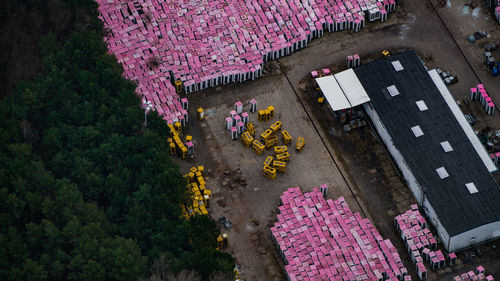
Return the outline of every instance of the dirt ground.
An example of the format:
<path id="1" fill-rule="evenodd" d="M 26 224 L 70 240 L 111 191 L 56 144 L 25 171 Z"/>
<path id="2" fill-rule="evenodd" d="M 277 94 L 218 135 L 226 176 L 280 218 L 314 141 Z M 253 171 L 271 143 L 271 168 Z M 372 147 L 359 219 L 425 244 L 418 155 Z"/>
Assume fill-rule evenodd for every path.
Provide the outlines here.
<path id="1" fill-rule="evenodd" d="M 487 90 L 494 101 L 500 100 L 500 77 L 495 77 L 487 71 L 484 65 L 484 45 L 488 42 L 495 40 L 500 43 L 500 25 L 497 23 L 491 10 L 487 9 L 482 0 L 450 0 L 443 6 L 436 3 L 436 7 L 439 14 L 457 42 L 468 61 L 474 68 L 481 81 L 485 84 Z M 483 38 L 478 40 L 474 43 L 469 43 L 466 37 L 478 31 L 487 31 L 492 36 L 489 38 Z M 492 52 L 492 56 L 498 61 L 500 57 L 500 50 L 498 49 Z M 498 127 L 498 120 L 495 120 L 495 122 Z"/>
<path id="2" fill-rule="evenodd" d="M 206 186 L 214 191 L 209 211 L 214 220 L 223 215 L 233 222 L 234 228 L 222 231 L 229 234 L 229 247 L 223 249 L 235 257 L 243 280 L 284 280 L 281 259 L 276 248 L 272 243 L 269 227 L 274 223 L 280 195 L 289 187 L 300 186 L 305 192 L 323 183 L 329 184 L 329 198 L 344 196 L 352 209 L 369 217 L 376 225 L 383 237 L 389 238 L 399 249 L 406 266 L 416 280 L 414 269 L 392 224 L 393 217 L 407 209 L 415 201 L 409 190 L 402 181 L 390 158 L 369 126 L 345 134 L 325 106 L 319 107 L 311 98 L 307 86 L 307 77 L 310 71 L 327 65 L 341 71 L 346 56 L 355 53 L 360 53 L 363 63 L 380 56 L 380 50 L 395 51 L 406 48 L 416 49 L 425 60 L 428 68 L 440 67 L 459 75 L 459 82 L 449 88 L 459 100 L 479 81 L 475 75 L 475 70 L 493 97 L 500 94 L 492 91 L 500 86 L 478 63 L 469 65 L 428 1 L 404 1 L 404 6 L 400 6 L 387 22 L 370 24 L 359 33 L 349 32 L 326 33 L 324 37 L 311 42 L 307 48 L 275 62 L 267 62 L 266 69 L 270 72 L 258 80 L 209 89 L 189 95 L 190 105 L 190 121 L 184 131 L 194 137 L 196 157 L 185 161 L 176 160 L 183 172 L 193 165 L 203 165 L 210 170 Z M 260 123 L 256 121 L 256 114 L 251 114 L 250 120 L 256 125 L 258 135 L 275 121 L 280 120 L 295 140 L 300 135 L 307 141 L 304 150 L 298 154 L 292 149 L 286 174 L 279 174 L 276 180 L 268 180 L 262 174 L 262 163 L 271 150 L 259 156 L 239 141 L 231 141 L 224 125 L 224 120 L 236 101 L 241 100 L 248 112 L 248 101 L 254 97 L 262 108 L 272 104 L 276 109 L 276 115 L 271 121 Z M 480 263 L 499 276 L 500 261 L 498 250 L 491 250 L 493 243 L 482 247 L 483 257 L 477 258 L 472 265 L 464 265 L 460 262 L 458 266 L 430 274 L 428 280 L 450 280 L 452 276 Z M 500 122 L 496 112 L 491 118 L 484 115 L 479 107 L 473 104 L 465 109 L 477 113 L 484 122 L 496 127 Z M 206 110 L 207 116 L 205 121 L 197 122 L 195 109 L 200 106 Z M 238 177 L 244 177 L 247 185 L 238 184 L 223 186 L 223 182 L 229 182 Z M 437 10 L 447 19 L 460 21 L 444 7 Z"/>

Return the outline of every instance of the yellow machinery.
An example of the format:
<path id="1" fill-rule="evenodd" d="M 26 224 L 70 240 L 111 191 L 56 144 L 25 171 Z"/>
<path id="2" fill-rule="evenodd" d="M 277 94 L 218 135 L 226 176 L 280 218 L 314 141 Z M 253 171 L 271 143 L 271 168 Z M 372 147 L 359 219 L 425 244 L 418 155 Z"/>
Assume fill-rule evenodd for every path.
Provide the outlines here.
<path id="1" fill-rule="evenodd" d="M 208 211 L 207 209 L 210 205 L 211 190 L 206 189 L 206 184 L 204 178 L 203 179 L 204 168 L 202 165 L 197 167 L 192 167 L 187 174 L 183 175 L 188 180 L 187 188 L 191 195 L 191 200 L 190 205 L 186 204 L 185 206 L 181 204 L 181 208 L 183 216 L 188 220 L 190 216 L 199 215 L 208 215 Z"/>
<path id="2" fill-rule="evenodd" d="M 180 137 L 180 134 L 182 130 L 182 125 L 180 122 L 176 122 L 173 124 L 167 124 L 168 127 L 170 131 L 170 138 L 166 139 L 169 144 L 169 148 L 170 152 L 171 155 L 175 155 L 177 153 L 183 160 L 187 157 L 190 152 Z M 192 136 L 188 135 L 186 135 L 185 139 L 185 143 L 192 142 Z M 171 145 L 174 143 L 175 147 Z"/>
<path id="3" fill-rule="evenodd" d="M 205 114 L 204 109 L 200 107 L 200 108 L 197 109 L 197 115 L 199 120 L 201 121 L 205 119 Z"/>
<path id="4" fill-rule="evenodd" d="M 289 160 L 289 154 L 290 153 L 287 152 L 283 153 L 276 155 L 276 160 L 279 161 L 284 162 L 288 162 Z"/>
<path id="5" fill-rule="evenodd" d="M 275 146 L 274 149 L 274 151 L 276 155 L 279 154 L 287 152 L 287 146 Z"/>
<path id="6" fill-rule="evenodd" d="M 270 179 L 275 179 L 276 177 L 276 169 L 272 167 L 268 166 L 264 166 L 263 168 L 263 172 L 264 176 L 265 176 Z"/>
<path id="7" fill-rule="evenodd" d="M 277 121 L 271 125 L 270 128 L 270 129 L 275 133 L 280 130 L 281 130 L 282 124 L 282 122 L 281 121 Z"/>
<path id="8" fill-rule="evenodd" d="M 272 137 L 264 141 L 266 149 L 267 148 L 269 148 L 277 144 L 278 142 L 278 136 L 274 135 Z"/>
<path id="9" fill-rule="evenodd" d="M 198 184 L 196 182 L 192 182 L 188 184 L 191 189 L 194 190 L 199 190 L 201 193 L 201 189 L 200 191 Z"/>
<path id="10" fill-rule="evenodd" d="M 185 159 L 187 156 L 188 151 L 187 149 L 183 144 L 180 148 L 181 156 L 182 159 Z"/>
<path id="11" fill-rule="evenodd" d="M 254 139 L 253 138 L 249 132 L 247 131 L 245 131 L 241 136 L 241 138 L 240 136 L 242 142 L 245 146 L 250 147 L 250 146 L 252 143 Z"/>
<path id="12" fill-rule="evenodd" d="M 185 205 L 181 204 L 179 204 L 179 206 L 181 209 L 182 215 L 180 215 L 186 219 L 190 218 L 189 217 L 188 212 L 186 210 Z"/>
<path id="13" fill-rule="evenodd" d="M 264 110 L 265 114 L 265 121 L 269 121 L 271 118 L 271 111 L 269 109 L 265 109 L 267 110 Z"/>
<path id="14" fill-rule="evenodd" d="M 299 137 L 296 144 L 296 151 L 299 152 L 302 150 L 305 144 L 305 141 L 303 137 Z"/>
<path id="15" fill-rule="evenodd" d="M 267 130 L 263 132 L 260 136 L 262 141 L 265 141 L 271 138 L 272 138 L 273 134 L 273 131 L 271 129 L 267 129 Z"/>
<path id="16" fill-rule="evenodd" d="M 246 125 L 246 129 L 250 134 L 253 138 L 255 135 L 255 126 L 250 122 L 249 121 Z"/>
<path id="17" fill-rule="evenodd" d="M 258 155 L 262 154 L 265 149 L 265 147 L 262 143 L 257 140 L 254 140 L 252 144 L 252 148 Z"/>
<path id="18" fill-rule="evenodd" d="M 217 246 L 216 250 L 218 250 L 222 248 L 223 246 L 223 239 L 222 235 L 219 235 L 217 238 Z"/>
<path id="19" fill-rule="evenodd" d="M 177 132 L 177 133 L 181 133 L 182 129 L 182 124 L 178 121 L 177 120 L 174 124 L 174 127 Z"/>
<path id="20" fill-rule="evenodd" d="M 206 206 L 206 207 L 210 207 L 210 196 L 208 195 L 204 195 L 203 198 L 204 202 Z"/>
<path id="21" fill-rule="evenodd" d="M 234 271 L 235 277 L 234 275 L 234 280 L 232 281 L 242 281 L 238 278 L 240 278 L 239 276 L 239 272 L 236 266 L 233 271 Z"/>
<path id="22" fill-rule="evenodd" d="M 187 177 L 189 183 L 195 182 L 194 181 L 195 175 L 196 174 L 192 172 L 188 172 Z"/>
<path id="23" fill-rule="evenodd" d="M 383 56 L 386 57 L 390 56 L 390 52 L 387 50 L 383 50 L 382 53 Z"/>
<path id="24" fill-rule="evenodd" d="M 190 173 L 191 172 L 194 174 L 199 170 L 195 167 L 193 167 L 190 169 Z"/>
<path id="25" fill-rule="evenodd" d="M 266 160 L 264 162 L 264 166 L 272 166 L 273 161 L 273 157 L 271 156 L 267 156 Z"/>
<path id="26" fill-rule="evenodd" d="M 258 111 L 258 120 L 262 122 L 263 121 L 269 121 L 274 115 L 274 111 L 275 111 L 273 106 L 269 106 L 267 109 L 261 110 Z"/>
<path id="27" fill-rule="evenodd" d="M 283 141 L 284 141 L 285 145 L 290 145 L 292 141 L 292 138 L 289 133 L 285 130 L 284 129 L 281 133 Z"/>
<path id="28" fill-rule="evenodd" d="M 182 83 L 179 79 L 174 82 L 174 83 L 176 90 L 176 91 L 178 94 L 182 93 L 183 89 L 183 87 Z"/>
<path id="29" fill-rule="evenodd" d="M 268 120 L 270 120 L 273 116 L 274 118 L 274 112 L 275 110 L 273 106 L 268 106 L 267 110 L 269 110 L 269 116 Z"/>
<path id="30" fill-rule="evenodd" d="M 319 104 L 323 104 L 325 100 L 325 98 L 323 97 L 319 97 L 317 100 L 317 101 Z"/>
<path id="31" fill-rule="evenodd" d="M 198 203 L 198 199 L 195 195 L 193 203 L 193 208 L 198 208 L 199 204 Z"/>
<path id="32" fill-rule="evenodd" d="M 265 121 L 266 121 L 266 115 L 265 110 L 259 110 L 258 113 L 258 121 L 262 122 Z"/>
<path id="33" fill-rule="evenodd" d="M 170 132 L 170 136 L 173 137 L 173 136 L 178 134 L 176 130 L 175 129 L 173 124 L 169 124 L 167 125 L 169 128 Z"/>
<path id="34" fill-rule="evenodd" d="M 172 139 L 173 139 L 173 141 L 177 147 L 178 147 L 182 145 L 183 145 L 183 144 L 179 136 L 178 135 L 174 135 Z"/>
<path id="35" fill-rule="evenodd" d="M 200 171 L 196 171 L 195 175 L 197 178 L 202 177 L 202 173 Z"/>
<path id="36" fill-rule="evenodd" d="M 204 215 L 208 215 L 208 211 L 207 211 L 203 201 L 199 201 L 200 205 L 199 208 L 202 214 Z"/>
<path id="37" fill-rule="evenodd" d="M 205 189 L 204 191 L 204 195 L 212 196 L 211 195 L 211 190 Z M 208 205 L 207 203 L 206 205 Z"/>
<path id="38" fill-rule="evenodd" d="M 170 155 L 172 156 L 176 154 L 176 147 L 174 143 L 173 142 L 169 144 L 170 151 Z"/>
<path id="39" fill-rule="evenodd" d="M 185 159 L 187 157 L 187 153 L 188 151 L 184 144 L 182 142 L 179 136 L 177 134 L 173 136 L 173 140 L 177 149 L 177 151 L 180 155 L 182 159 Z"/>
<path id="40" fill-rule="evenodd" d="M 217 238 L 217 246 L 216 250 L 219 250 L 224 247 L 228 245 L 228 239 L 229 235 L 226 233 L 222 234 L 220 234 Z"/>
<path id="41" fill-rule="evenodd" d="M 206 188 L 206 186 L 204 185 L 200 185 L 199 188 L 200 192 L 203 193 L 205 192 Z"/>
<path id="42" fill-rule="evenodd" d="M 206 184 L 203 177 L 202 176 L 198 176 L 200 177 L 197 177 L 197 181 L 199 185 L 206 185 Z"/>
<path id="43" fill-rule="evenodd" d="M 284 173 L 286 172 L 286 162 L 278 161 L 274 161 L 273 163 L 273 167 L 279 172 Z"/>

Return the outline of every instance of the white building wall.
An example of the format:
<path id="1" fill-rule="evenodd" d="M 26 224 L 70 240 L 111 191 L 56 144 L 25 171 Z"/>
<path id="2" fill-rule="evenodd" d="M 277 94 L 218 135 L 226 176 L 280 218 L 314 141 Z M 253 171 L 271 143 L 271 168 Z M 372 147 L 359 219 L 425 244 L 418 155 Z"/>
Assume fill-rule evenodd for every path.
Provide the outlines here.
<path id="1" fill-rule="evenodd" d="M 377 113 L 372 107 L 371 103 L 363 104 L 364 108 L 378 132 L 384 143 L 391 154 L 394 160 L 399 168 L 403 174 L 407 184 L 417 200 L 418 204 L 422 204 L 422 198 L 423 194 L 421 188 L 413 174 L 410 170 L 405 161 L 403 156 L 395 146 L 392 138 L 379 117 Z"/>
<path id="2" fill-rule="evenodd" d="M 500 221 L 486 224 L 463 233 L 451 237 L 449 245 L 448 251 L 454 251 L 465 248 L 485 242 L 490 240 L 497 239 L 500 235 Z"/>
<path id="3" fill-rule="evenodd" d="M 441 241 L 445 248 L 449 251 L 448 247 L 450 239 L 450 236 L 447 231 L 443 226 L 440 221 L 434 209 L 429 201 L 425 195 L 422 206 L 422 207 L 425 213 L 428 217 L 431 224 L 433 224 Z"/>
<path id="4" fill-rule="evenodd" d="M 392 138 L 381 120 L 379 116 L 370 103 L 365 103 L 363 105 L 366 112 L 377 130 L 379 135 L 388 149 L 397 165 L 402 172 L 408 186 L 416 198 L 419 205 L 422 206 L 431 223 L 436 227 L 439 236 L 441 240 L 446 247 L 450 238 L 445 228 L 441 224 L 437 215 L 427 198 L 424 195 L 420 186 L 415 177 L 407 165 L 402 155 L 393 142 Z"/>

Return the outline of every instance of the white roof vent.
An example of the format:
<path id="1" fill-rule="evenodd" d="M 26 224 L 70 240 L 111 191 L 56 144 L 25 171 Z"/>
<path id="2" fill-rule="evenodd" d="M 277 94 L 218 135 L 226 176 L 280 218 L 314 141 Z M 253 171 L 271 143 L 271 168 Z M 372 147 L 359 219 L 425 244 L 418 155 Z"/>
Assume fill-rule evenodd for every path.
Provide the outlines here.
<path id="1" fill-rule="evenodd" d="M 473 194 L 473 193 L 477 193 L 478 191 L 474 183 L 472 182 L 466 184 L 465 185 L 470 193 Z"/>
<path id="2" fill-rule="evenodd" d="M 424 111 L 429 109 L 428 108 L 426 104 L 423 100 L 420 100 L 416 102 L 416 104 L 418 107 L 420 111 Z"/>
<path id="3" fill-rule="evenodd" d="M 445 142 L 440 142 L 440 143 L 442 147 L 445 152 L 449 152 L 453 151 L 453 149 L 449 142 L 447 141 L 443 141 Z"/>
<path id="4" fill-rule="evenodd" d="M 396 71 L 400 71 L 404 69 L 402 65 L 399 60 L 395 60 L 397 61 L 392 61 L 392 64 L 393 66 Z"/>
<path id="5" fill-rule="evenodd" d="M 400 94 L 395 85 L 390 85 L 392 86 L 387 87 L 387 89 L 389 93 L 392 97 L 396 96 Z"/>
<path id="6" fill-rule="evenodd" d="M 442 179 L 447 178 L 449 175 L 444 167 L 439 167 L 441 168 L 436 169 L 436 171 L 440 177 Z"/>
<path id="7" fill-rule="evenodd" d="M 422 130 L 419 125 L 412 127 L 411 129 L 415 136 L 415 137 L 419 137 L 423 135 L 424 135 L 424 134 Z"/>

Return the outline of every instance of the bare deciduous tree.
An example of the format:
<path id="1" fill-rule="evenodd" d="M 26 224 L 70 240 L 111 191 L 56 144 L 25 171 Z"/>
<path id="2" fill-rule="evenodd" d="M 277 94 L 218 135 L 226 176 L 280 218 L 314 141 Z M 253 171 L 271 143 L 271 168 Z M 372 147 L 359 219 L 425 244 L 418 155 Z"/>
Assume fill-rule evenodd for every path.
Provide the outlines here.
<path id="1" fill-rule="evenodd" d="M 215 272 L 210 276 L 209 280 L 212 281 L 233 281 L 233 275 L 230 273 L 226 273 L 218 271 L 219 272 Z"/>
<path id="2" fill-rule="evenodd" d="M 196 271 L 183 270 L 176 275 L 172 271 L 170 267 L 170 263 L 163 254 L 159 256 L 153 263 L 151 267 L 151 276 L 143 281 L 202 281 L 200 276 Z M 227 279 L 220 279 L 221 281 Z"/>

